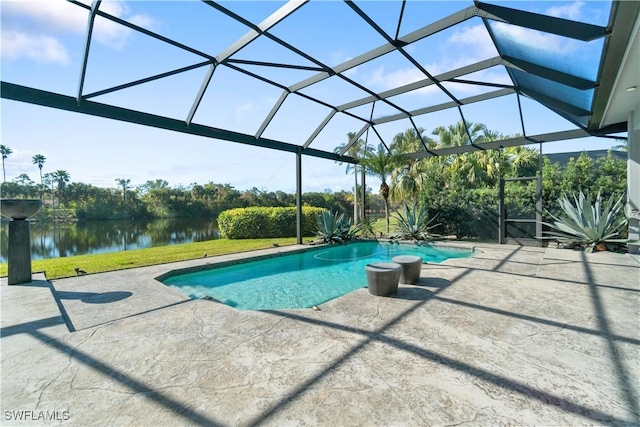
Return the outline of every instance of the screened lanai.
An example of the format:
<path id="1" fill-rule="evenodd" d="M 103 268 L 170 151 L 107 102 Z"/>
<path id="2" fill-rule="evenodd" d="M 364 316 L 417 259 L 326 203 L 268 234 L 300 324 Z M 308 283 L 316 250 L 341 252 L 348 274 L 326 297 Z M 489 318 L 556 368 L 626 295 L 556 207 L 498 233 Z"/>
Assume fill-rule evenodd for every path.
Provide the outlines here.
<path id="1" fill-rule="evenodd" d="M 454 147 L 423 141 L 419 150 L 408 156 L 421 158 L 522 145 L 551 143 L 589 137 L 606 138 L 629 134 L 629 202 L 632 209 L 640 207 L 638 183 L 639 142 L 638 1 L 593 2 L 355 1 L 225 2 L 203 1 L 171 2 L 129 2 L 125 8 L 118 2 L 68 0 L 64 14 L 82 14 L 86 23 L 82 36 L 67 42 L 74 50 L 71 60 L 75 74 L 52 78 L 46 74 L 22 73 L 3 63 L 1 98 L 241 144 L 295 153 L 298 196 L 302 188 L 301 159 L 305 156 L 350 163 L 359 161 L 348 155 L 350 146 L 359 139 L 389 148 L 395 134 L 412 128 L 420 135 L 444 124 L 481 122 L 500 132 L 491 142 L 478 142 L 467 128 L 467 140 Z M 126 31 L 134 42 L 111 49 L 103 41 L 117 30 Z M 228 110 L 247 107 L 243 120 L 229 120 Z M 16 5 L 2 3 L 3 15 L 10 15 Z M 43 10 L 49 7 L 43 2 L 34 2 L 30 7 Z M 349 131 L 354 135 L 346 144 L 341 141 Z M 637 232 L 637 223 L 632 223 L 632 234 Z M 170 17 L 159 22 L 154 16 Z M 13 42 L 3 36 L 3 44 Z"/>

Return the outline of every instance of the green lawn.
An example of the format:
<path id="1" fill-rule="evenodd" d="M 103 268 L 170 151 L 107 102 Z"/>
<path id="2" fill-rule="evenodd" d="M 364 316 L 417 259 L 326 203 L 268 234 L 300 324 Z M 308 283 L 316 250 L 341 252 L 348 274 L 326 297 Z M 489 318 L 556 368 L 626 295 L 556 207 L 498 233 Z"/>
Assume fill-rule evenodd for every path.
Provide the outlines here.
<path id="1" fill-rule="evenodd" d="M 386 225 L 386 221 L 384 217 L 377 219 L 374 223 L 374 230 L 375 230 L 377 234 L 382 233 L 386 235 L 387 233 Z M 393 233 L 395 229 L 395 225 L 397 224 L 397 220 L 394 215 L 390 215 L 390 232 Z"/>
<path id="2" fill-rule="evenodd" d="M 32 261 L 32 271 L 37 272 L 45 271 L 47 279 L 53 279 L 72 276 L 76 275 L 75 268 L 79 268 L 89 273 L 94 273 L 146 266 L 178 261 L 201 258 L 206 254 L 210 256 L 242 252 L 273 247 L 275 245 L 283 246 L 296 244 L 296 237 L 289 238 L 277 238 L 240 240 L 218 239 L 209 241 L 185 244 L 108 253 L 74 256 Z M 3 262 L 0 266 L 0 276 L 6 276 L 8 272 L 8 264 Z"/>
<path id="3" fill-rule="evenodd" d="M 291 238 L 243 239 L 239 240 L 219 239 L 209 241 L 125 251 L 39 260 L 32 261 L 32 271 L 37 272 L 45 272 L 48 279 L 76 276 L 75 268 L 79 268 L 89 273 L 95 273 L 160 264 L 164 263 L 201 258 L 206 254 L 210 256 L 242 252 L 273 247 L 275 244 L 281 246 L 296 244 L 296 237 Z M 382 218 L 376 221 L 374 227 L 377 234 L 381 233 L 386 234 L 386 220 Z M 9 273 L 7 263 L 0 263 L 0 276 L 5 276 Z M 392 216 L 391 225 L 392 232 L 396 220 Z"/>

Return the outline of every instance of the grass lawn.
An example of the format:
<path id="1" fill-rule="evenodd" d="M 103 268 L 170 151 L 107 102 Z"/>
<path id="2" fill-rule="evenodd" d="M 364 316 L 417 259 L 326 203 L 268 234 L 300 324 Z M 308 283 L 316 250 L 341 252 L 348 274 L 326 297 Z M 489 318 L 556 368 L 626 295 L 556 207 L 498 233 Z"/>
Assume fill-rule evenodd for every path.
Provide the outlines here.
<path id="1" fill-rule="evenodd" d="M 382 233 L 386 235 L 387 234 L 387 230 L 386 219 L 383 217 L 378 219 L 374 222 L 373 227 L 376 233 L 377 234 L 378 234 Z M 390 233 L 393 233 L 395 229 L 396 223 L 397 225 L 397 219 L 392 214 L 390 217 Z"/>
<path id="2" fill-rule="evenodd" d="M 32 260 L 32 272 L 38 272 L 45 271 L 47 279 L 53 279 L 72 276 L 76 275 L 75 268 L 79 268 L 89 273 L 94 273 L 146 266 L 178 261 L 201 258 L 206 254 L 210 256 L 242 252 L 273 247 L 275 243 L 280 246 L 292 245 L 296 243 L 296 237 L 286 238 L 252 239 L 242 240 L 217 239 L 209 241 L 125 251 L 38 260 Z M 8 276 L 8 264 L 3 262 L 0 266 L 0 276 Z"/>
<path id="3" fill-rule="evenodd" d="M 223 238 L 209 241 L 116 252 L 37 260 L 32 260 L 32 272 L 39 272 L 44 271 L 48 279 L 76 276 L 75 268 L 79 268 L 89 273 L 96 273 L 193 259 L 201 258 L 206 254 L 210 256 L 249 251 L 268 248 L 276 244 L 281 246 L 292 245 L 296 243 L 296 237 L 288 238 L 251 239 L 231 240 Z M 375 222 L 374 227 L 376 234 L 386 234 L 386 222 L 384 218 L 380 218 Z M 8 263 L 0 263 L 0 276 L 8 276 Z M 392 216 L 390 221 L 392 232 L 396 221 Z"/>

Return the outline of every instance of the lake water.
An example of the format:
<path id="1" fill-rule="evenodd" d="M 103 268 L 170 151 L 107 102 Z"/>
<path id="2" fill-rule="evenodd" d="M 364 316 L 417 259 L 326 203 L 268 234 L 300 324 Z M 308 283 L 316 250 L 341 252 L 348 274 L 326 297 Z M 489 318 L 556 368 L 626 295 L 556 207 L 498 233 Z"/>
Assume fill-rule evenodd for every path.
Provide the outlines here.
<path id="1" fill-rule="evenodd" d="M 91 221 L 72 223 L 53 223 L 49 222 L 31 223 L 32 259 L 39 259 L 63 257 L 78 255 L 111 252 L 211 240 L 219 238 L 219 232 L 216 220 L 179 218 L 173 219 L 122 221 Z M 7 263 L 8 245 L 8 222 L 2 222 L 0 229 L 0 263 Z"/>

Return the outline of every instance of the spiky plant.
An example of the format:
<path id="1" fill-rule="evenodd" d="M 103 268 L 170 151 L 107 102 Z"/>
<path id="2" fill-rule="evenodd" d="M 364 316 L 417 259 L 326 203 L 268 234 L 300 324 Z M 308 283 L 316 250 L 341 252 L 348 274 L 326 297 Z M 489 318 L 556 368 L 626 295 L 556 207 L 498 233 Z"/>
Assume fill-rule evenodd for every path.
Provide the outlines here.
<path id="1" fill-rule="evenodd" d="M 326 211 L 322 211 L 318 217 L 316 236 L 320 239 L 322 243 L 342 243 L 351 240 L 355 237 L 355 230 L 352 230 L 352 224 L 350 219 L 346 217 L 342 213 Z"/>
<path id="2" fill-rule="evenodd" d="M 370 217 L 366 217 L 361 219 L 360 223 L 357 226 L 355 231 L 360 237 L 367 238 L 375 238 L 376 234 L 374 226 L 376 220 Z"/>
<path id="3" fill-rule="evenodd" d="M 555 230 L 546 232 L 547 236 L 542 238 L 556 240 L 561 243 L 584 248 L 586 252 L 591 253 L 595 246 L 601 243 L 630 243 L 628 239 L 621 238 L 620 234 L 628 223 L 627 219 L 624 214 L 624 194 L 616 200 L 613 194 L 603 203 L 601 193 L 598 193 L 594 206 L 581 190 L 578 196 L 573 195 L 573 202 L 565 195 L 557 201 L 564 213 L 559 218 L 546 211 L 554 219 L 554 223 L 542 223 Z"/>
<path id="4" fill-rule="evenodd" d="M 421 240 L 427 240 L 437 236 L 428 232 L 440 224 L 433 224 L 437 215 L 431 218 L 429 216 L 426 207 L 415 204 L 410 206 L 406 204 L 400 210 L 395 213 L 397 221 L 395 233 L 391 235 L 391 238 Z"/>

